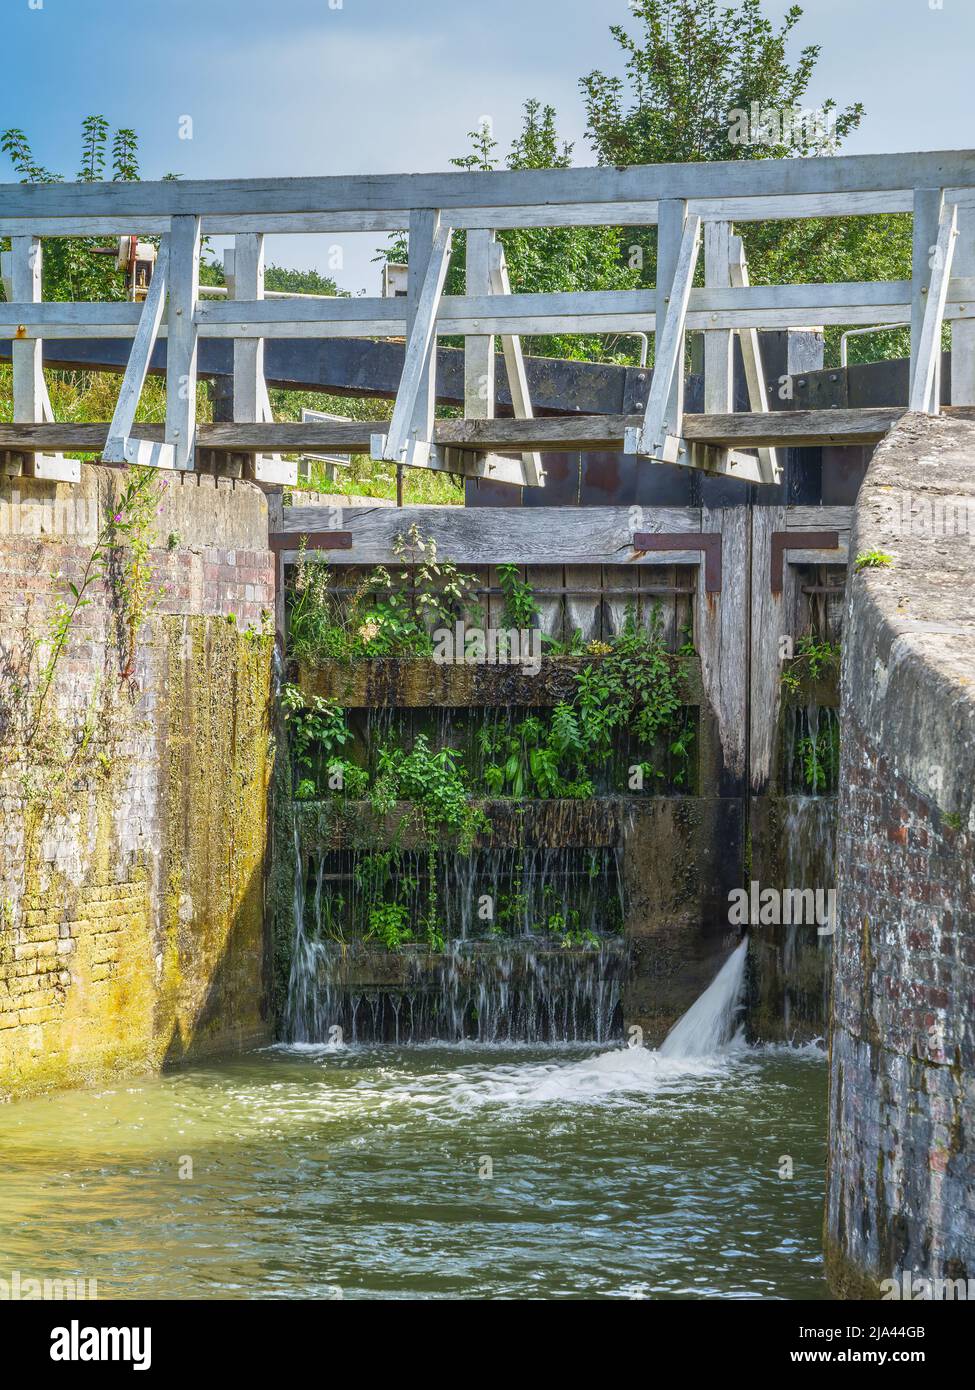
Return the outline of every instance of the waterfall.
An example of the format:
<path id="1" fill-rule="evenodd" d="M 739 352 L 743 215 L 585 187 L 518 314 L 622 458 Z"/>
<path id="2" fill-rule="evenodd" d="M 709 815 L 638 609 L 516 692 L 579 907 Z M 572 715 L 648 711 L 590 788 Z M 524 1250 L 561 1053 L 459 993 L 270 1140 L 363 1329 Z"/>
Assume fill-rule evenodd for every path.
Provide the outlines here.
<path id="1" fill-rule="evenodd" d="M 380 884 L 359 874 L 364 859 L 356 855 L 304 855 L 296 834 L 293 945 L 283 1032 L 289 1042 L 389 1042 L 405 1044 L 434 1040 L 496 1042 L 607 1042 L 622 1035 L 622 991 L 630 953 L 621 931 L 623 912 L 621 864 L 617 850 L 506 849 L 482 856 L 442 855 L 436 874 L 436 898 L 447 943 L 437 951 L 423 933 L 426 852 L 404 851 L 383 869 L 389 877 Z M 369 912 L 387 890 L 407 904 L 414 937 L 389 950 L 368 931 Z M 477 909 L 488 889 L 495 909 L 507 916 L 482 920 Z"/>
<path id="2" fill-rule="evenodd" d="M 736 1017 L 741 1007 L 748 942 L 746 937 L 733 952 L 710 985 L 671 1029 L 659 1050 L 659 1056 L 673 1058 L 704 1057 L 720 1051 L 733 1041 L 736 1033 Z"/>

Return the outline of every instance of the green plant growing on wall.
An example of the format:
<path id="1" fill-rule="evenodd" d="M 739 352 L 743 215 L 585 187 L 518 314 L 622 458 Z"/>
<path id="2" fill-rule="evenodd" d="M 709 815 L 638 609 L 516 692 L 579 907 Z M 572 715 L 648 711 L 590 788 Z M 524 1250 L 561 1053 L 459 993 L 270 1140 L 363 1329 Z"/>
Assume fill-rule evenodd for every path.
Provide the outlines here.
<path id="1" fill-rule="evenodd" d="M 124 658 L 121 679 L 130 679 L 134 671 L 138 634 L 145 620 L 159 601 L 160 591 L 154 580 L 151 559 L 153 528 L 159 504 L 161 489 L 168 484 L 159 482 L 156 471 L 149 468 L 133 468 L 128 471 L 120 497 L 110 523 L 111 562 L 110 566 L 124 634 Z"/>
<path id="2" fill-rule="evenodd" d="M 824 795 L 836 790 L 838 779 L 840 754 L 839 723 L 835 718 L 828 718 L 815 732 L 809 731 L 798 738 L 796 745 L 803 789 L 813 795 Z"/>
<path id="3" fill-rule="evenodd" d="M 796 643 L 792 660 L 782 673 L 781 680 L 783 687 L 792 693 L 800 692 L 803 677 L 807 675 L 814 681 L 819 679 L 823 674 L 837 665 L 840 654 L 840 644 L 808 634 L 799 638 Z"/>
<path id="4" fill-rule="evenodd" d="M 43 645 L 47 652 L 38 675 L 36 692 L 25 738 L 26 745 L 33 746 L 43 722 L 48 696 L 77 618 L 91 603 L 94 588 L 118 570 L 121 574 L 116 591 L 127 639 L 122 678 L 130 676 L 134 658 L 134 646 L 139 626 L 151 606 L 155 593 L 149 556 L 149 530 L 156 506 L 155 480 L 150 469 L 132 469 L 110 516 L 106 519 L 90 551 L 79 579 L 66 581 L 66 593 L 57 595 L 50 610 Z M 23 698 L 29 696 L 29 682 L 20 687 Z"/>
<path id="5" fill-rule="evenodd" d="M 393 550 L 402 567 L 394 572 L 382 565 L 367 573 L 349 597 L 342 596 L 331 585 L 331 570 L 326 561 L 309 559 L 303 536 L 290 590 L 289 629 L 289 653 L 296 661 L 313 665 L 325 660 L 348 660 L 394 656 L 430 657 L 434 651 L 430 631 L 433 626 L 449 624 L 465 613 L 478 613 L 473 597 L 476 579 L 439 554 L 435 540 L 425 537 L 415 522 L 395 539 Z"/>
<path id="6" fill-rule="evenodd" d="M 893 563 L 893 556 L 876 549 L 868 551 L 860 553 L 856 558 L 854 567 L 856 572 L 871 568 L 887 568 Z"/>
<path id="7" fill-rule="evenodd" d="M 381 902 L 370 908 L 367 938 L 376 937 L 387 950 L 394 950 L 412 939 L 413 935 L 409 922 L 409 914 L 406 906 L 398 902 L 389 903 Z"/>
<path id="8" fill-rule="evenodd" d="M 498 566 L 498 579 L 503 595 L 502 621 L 505 627 L 525 630 L 534 627 L 539 611 L 532 586 L 522 578 L 517 566 L 510 564 Z"/>
<path id="9" fill-rule="evenodd" d="M 483 813 L 471 804 L 466 776 L 457 753 L 448 747 L 433 752 L 426 735 L 420 734 L 409 753 L 391 744 L 380 747 L 377 761 L 377 773 L 372 792 L 373 809 L 377 815 L 386 815 L 398 800 L 414 803 L 428 844 L 442 831 L 457 834 L 459 852 L 468 854 L 478 834 L 489 832 L 489 823 Z"/>
<path id="10" fill-rule="evenodd" d="M 294 763 L 297 769 L 315 770 L 324 760 L 335 785 L 332 789 L 340 788 L 352 795 L 363 790 L 367 776 L 364 771 L 336 756 L 352 739 L 345 710 L 336 702 L 317 695 L 306 700 L 300 688 L 293 684 L 284 684 L 279 697 L 288 727 Z M 310 799 L 315 795 L 316 784 L 313 778 L 304 778 L 298 783 L 304 794 L 298 799 Z"/>

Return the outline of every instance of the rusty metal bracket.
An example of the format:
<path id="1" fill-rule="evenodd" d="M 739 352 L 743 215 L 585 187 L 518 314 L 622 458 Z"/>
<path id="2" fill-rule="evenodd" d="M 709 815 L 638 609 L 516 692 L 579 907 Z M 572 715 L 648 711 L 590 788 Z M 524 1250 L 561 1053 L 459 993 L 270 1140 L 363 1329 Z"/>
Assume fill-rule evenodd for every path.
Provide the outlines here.
<path id="1" fill-rule="evenodd" d="M 839 536 L 837 531 L 774 531 L 771 535 L 770 585 L 772 594 L 782 594 L 784 585 L 784 571 L 785 555 L 787 551 L 805 549 L 839 549 Z"/>
<path id="2" fill-rule="evenodd" d="M 719 532 L 650 533 L 646 532 L 634 532 L 632 542 L 635 550 L 644 552 L 689 551 L 703 551 L 704 577 L 705 593 L 719 593 L 722 588 L 722 538 Z"/>
<path id="3" fill-rule="evenodd" d="M 347 550 L 352 548 L 353 540 L 351 531 L 310 531 L 308 532 L 278 532 L 269 534 L 269 548 L 277 555 L 289 551 L 297 551 L 300 547 L 300 541 L 304 538 L 306 550 Z"/>

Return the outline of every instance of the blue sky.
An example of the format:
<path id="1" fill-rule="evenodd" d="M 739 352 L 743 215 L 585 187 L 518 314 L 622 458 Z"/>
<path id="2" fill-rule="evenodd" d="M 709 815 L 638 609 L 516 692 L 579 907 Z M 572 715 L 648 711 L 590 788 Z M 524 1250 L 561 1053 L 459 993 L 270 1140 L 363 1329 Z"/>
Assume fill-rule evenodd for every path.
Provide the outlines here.
<path id="1" fill-rule="evenodd" d="M 467 149 L 466 131 L 489 115 L 503 151 L 517 132 L 522 102 L 531 95 L 558 108 L 562 133 L 575 143 L 576 162 L 589 164 L 577 78 L 592 69 L 618 70 L 618 57 L 608 24 L 629 22 L 626 0 L 485 0 L 475 5 L 442 0 L 156 0 L 130 5 L 123 0 L 0 0 L 0 50 L 5 78 L 0 93 L 0 128 L 16 125 L 27 131 L 39 161 L 70 176 L 77 170 L 79 121 L 93 111 L 140 132 L 145 177 L 172 171 L 194 178 L 433 170 Z M 975 0 L 869 0 L 805 0 L 800 42 L 820 42 L 823 51 L 810 99 L 863 100 L 868 116 L 846 147 L 850 152 L 975 147 L 972 59 L 975 55 Z M 346 237 L 338 279 L 350 291 L 376 293 L 375 238 Z M 268 260 L 326 270 L 329 247 L 322 238 L 269 238 Z M 766 13 L 779 18 L 789 0 L 766 0 Z M 179 139 L 180 118 L 193 117 L 192 140 Z M 14 177 L 3 161 L 0 182 Z"/>

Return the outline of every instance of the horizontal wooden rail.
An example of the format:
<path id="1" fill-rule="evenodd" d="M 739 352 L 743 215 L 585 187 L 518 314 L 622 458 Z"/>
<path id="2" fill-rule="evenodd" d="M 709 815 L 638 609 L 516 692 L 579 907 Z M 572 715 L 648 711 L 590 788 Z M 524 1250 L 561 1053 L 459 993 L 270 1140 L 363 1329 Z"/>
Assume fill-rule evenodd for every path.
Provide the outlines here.
<path id="1" fill-rule="evenodd" d="M 437 173 L 200 181 L 38 184 L 0 185 L 0 205 L 5 219 L 29 219 L 36 236 L 36 219 L 103 217 L 140 219 L 138 231 L 145 232 L 145 216 L 194 215 L 230 219 L 348 212 L 359 215 L 422 208 L 494 208 L 538 206 L 554 226 L 558 207 L 652 202 L 660 199 L 709 200 L 827 196 L 840 208 L 844 195 L 906 194 L 916 188 L 972 189 L 975 185 L 975 152 L 965 150 L 873 155 L 852 155 L 818 159 L 751 160 L 638 166 Z M 821 216 L 822 208 L 811 203 L 787 216 Z M 268 230 L 262 219 L 255 230 Z"/>
<path id="2" fill-rule="evenodd" d="M 684 435 L 691 442 L 731 446 L 738 449 L 876 443 L 906 412 L 898 406 L 869 409 L 828 410 L 684 416 Z M 625 429 L 640 425 L 643 416 L 628 415 L 578 416 L 532 419 L 436 420 L 433 442 L 443 446 L 482 453 L 586 449 L 591 448 L 622 449 Z M 310 452 L 333 450 L 368 453 L 371 436 L 387 427 L 385 421 L 309 421 L 301 423 L 203 423 L 198 426 L 198 445 L 211 451 Z M 98 452 L 104 447 L 109 423 L 58 422 L 30 424 L 0 423 L 0 450 Z M 158 442 L 164 438 L 164 426 L 135 423 L 132 437 Z M 945 413 L 975 417 L 975 407 L 951 409 Z"/>
<path id="3" fill-rule="evenodd" d="M 908 281 L 692 289 L 686 319 L 688 330 L 793 328 L 798 319 L 820 326 L 903 322 L 911 313 L 911 287 Z M 439 335 L 579 333 L 656 330 L 656 291 L 629 290 L 486 296 L 444 296 L 437 313 L 436 330 Z M 405 300 L 394 298 L 312 298 L 298 299 L 208 301 L 199 303 L 194 319 L 201 337 L 218 339 L 403 336 L 407 324 Z M 123 302 L 51 302 L 31 304 L 0 304 L 0 335 L 18 339 L 135 336 L 142 306 Z M 965 277 L 950 281 L 943 315 L 950 320 L 975 320 L 975 279 Z"/>

